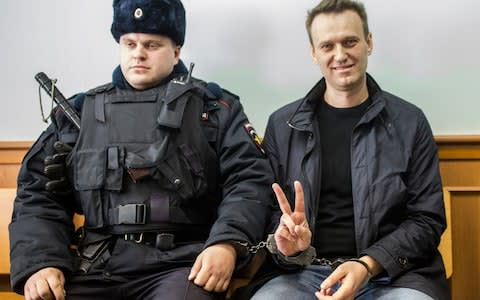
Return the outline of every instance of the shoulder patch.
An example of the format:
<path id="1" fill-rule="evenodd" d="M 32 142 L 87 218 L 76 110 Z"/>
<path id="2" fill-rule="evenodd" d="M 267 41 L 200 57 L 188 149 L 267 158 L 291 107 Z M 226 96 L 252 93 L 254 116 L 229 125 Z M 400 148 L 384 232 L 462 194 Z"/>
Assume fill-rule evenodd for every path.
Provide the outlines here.
<path id="1" fill-rule="evenodd" d="M 252 124 L 250 123 L 245 123 L 243 126 L 247 133 L 250 137 L 259 151 L 264 155 L 266 154 L 265 151 L 261 145 L 262 141 L 260 137 L 257 133 Z"/>

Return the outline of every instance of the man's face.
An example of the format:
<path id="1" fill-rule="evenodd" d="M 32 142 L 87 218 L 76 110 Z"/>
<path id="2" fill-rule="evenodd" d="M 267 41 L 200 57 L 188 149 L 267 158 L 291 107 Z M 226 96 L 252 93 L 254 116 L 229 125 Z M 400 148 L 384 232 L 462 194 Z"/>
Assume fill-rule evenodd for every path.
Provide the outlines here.
<path id="1" fill-rule="evenodd" d="M 314 61 L 319 66 L 327 84 L 327 89 L 332 89 L 338 91 L 351 91 L 365 83 L 365 75 L 368 61 L 368 57 L 371 53 L 372 47 L 371 33 L 366 38 L 364 35 L 362 22 L 358 14 L 350 10 L 339 13 L 320 14 L 315 17 L 311 26 L 311 34 L 313 45 L 311 45 L 311 54 Z"/>
<path id="2" fill-rule="evenodd" d="M 135 33 L 129 33 L 121 36 L 119 43 L 120 45 L 120 63 L 122 72 L 125 78 L 132 87 L 139 90 L 147 89 L 153 87 L 158 84 L 171 73 L 174 67 L 179 62 L 180 46 L 176 46 L 174 42 L 169 38 L 165 36 L 153 34 Z"/>

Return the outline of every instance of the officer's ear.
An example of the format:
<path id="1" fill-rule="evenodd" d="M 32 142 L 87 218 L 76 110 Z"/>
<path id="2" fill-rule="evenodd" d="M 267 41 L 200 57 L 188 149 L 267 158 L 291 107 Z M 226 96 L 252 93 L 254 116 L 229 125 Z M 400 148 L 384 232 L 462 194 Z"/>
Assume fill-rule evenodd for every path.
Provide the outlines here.
<path id="1" fill-rule="evenodd" d="M 180 59 L 181 50 L 181 46 L 176 44 L 176 43 L 172 41 L 174 49 L 174 58 L 176 61 L 177 64 Z"/>

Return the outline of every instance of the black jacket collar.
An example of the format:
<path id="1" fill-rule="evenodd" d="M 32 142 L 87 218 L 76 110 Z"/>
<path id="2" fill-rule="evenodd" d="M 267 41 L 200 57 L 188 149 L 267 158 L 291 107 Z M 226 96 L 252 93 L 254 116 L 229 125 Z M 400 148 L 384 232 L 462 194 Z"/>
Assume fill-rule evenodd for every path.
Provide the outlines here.
<path id="1" fill-rule="evenodd" d="M 112 74 L 112 83 L 117 87 L 121 89 L 133 89 L 133 88 L 127 81 L 123 75 L 123 74 L 119 65 L 114 69 L 114 70 Z M 159 85 L 166 84 L 164 83 L 168 82 L 174 78 L 184 75 L 188 73 L 188 71 L 182 60 L 178 60 L 180 61 L 175 65 L 173 70 L 170 75 L 165 78 Z"/>
<path id="2" fill-rule="evenodd" d="M 311 130 L 311 127 L 319 99 L 322 99 L 326 89 L 326 82 L 324 77 L 321 80 L 317 82 L 313 88 L 307 93 L 290 119 L 287 123 L 291 127 L 298 130 Z M 369 119 L 373 118 L 384 106 L 382 98 L 379 97 L 381 89 L 377 82 L 367 72 L 367 86 L 372 103 L 367 110 L 366 116 L 369 116 Z"/>

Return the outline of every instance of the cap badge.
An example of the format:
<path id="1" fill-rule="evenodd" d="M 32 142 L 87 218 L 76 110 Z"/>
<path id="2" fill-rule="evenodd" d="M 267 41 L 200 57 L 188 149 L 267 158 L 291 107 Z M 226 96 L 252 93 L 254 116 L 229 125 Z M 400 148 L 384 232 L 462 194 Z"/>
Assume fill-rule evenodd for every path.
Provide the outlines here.
<path id="1" fill-rule="evenodd" d="M 137 8 L 134 13 L 134 15 L 135 19 L 139 19 L 143 16 L 143 12 L 141 8 Z"/>

